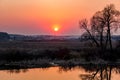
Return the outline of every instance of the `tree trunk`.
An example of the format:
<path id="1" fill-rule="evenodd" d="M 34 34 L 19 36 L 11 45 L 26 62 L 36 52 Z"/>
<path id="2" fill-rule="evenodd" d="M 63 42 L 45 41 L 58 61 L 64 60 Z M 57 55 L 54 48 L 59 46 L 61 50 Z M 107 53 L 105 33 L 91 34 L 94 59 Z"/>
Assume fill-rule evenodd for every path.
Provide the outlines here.
<path id="1" fill-rule="evenodd" d="M 109 40 L 110 50 L 112 51 L 113 50 L 112 43 L 110 30 L 109 31 Z"/>
<path id="2" fill-rule="evenodd" d="M 111 52 L 113 50 L 112 46 L 111 35 L 110 24 L 108 20 L 108 31 L 107 29 L 108 35 L 108 39 Z"/>
<path id="3" fill-rule="evenodd" d="M 108 31 L 106 37 L 105 49 L 106 51 L 108 44 Z"/>
<path id="4" fill-rule="evenodd" d="M 100 35 L 100 41 L 101 49 L 103 52 L 103 32 L 101 32 Z"/>
<path id="5" fill-rule="evenodd" d="M 90 37 L 96 45 L 98 48 L 99 46 L 99 44 L 93 36 L 91 35 L 90 31 L 86 29 L 86 30 L 90 36 Z"/>

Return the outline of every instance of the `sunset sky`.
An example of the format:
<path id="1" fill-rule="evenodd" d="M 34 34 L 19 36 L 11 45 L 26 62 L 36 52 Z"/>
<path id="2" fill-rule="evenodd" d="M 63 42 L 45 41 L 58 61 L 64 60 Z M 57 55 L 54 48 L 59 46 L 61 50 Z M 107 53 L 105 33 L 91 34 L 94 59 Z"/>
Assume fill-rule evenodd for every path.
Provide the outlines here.
<path id="1" fill-rule="evenodd" d="M 79 26 L 78 21 L 81 19 L 85 18 L 90 19 L 90 18 L 96 11 L 101 10 L 108 4 L 112 3 L 115 4 L 116 8 L 116 9 L 120 10 L 120 0 L 0 0 L 0 31 L 5 32 L 19 34 L 36 35 L 51 35 L 55 34 L 62 35 L 77 35 L 81 33 L 83 31 L 79 29 Z M 54 26 L 57 26 L 59 30 L 58 31 L 54 31 Z"/>

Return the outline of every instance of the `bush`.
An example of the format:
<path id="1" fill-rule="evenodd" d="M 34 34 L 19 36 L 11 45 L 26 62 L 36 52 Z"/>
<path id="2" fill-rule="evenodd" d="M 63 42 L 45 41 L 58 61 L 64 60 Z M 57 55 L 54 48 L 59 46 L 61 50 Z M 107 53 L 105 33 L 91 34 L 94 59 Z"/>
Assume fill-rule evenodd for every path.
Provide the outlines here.
<path id="1" fill-rule="evenodd" d="M 22 51 L 14 49 L 10 49 L 8 50 L 7 50 L 0 54 L 0 60 L 14 61 L 17 61 L 29 59 L 31 58 L 31 55 L 26 52 L 27 51 Z"/>

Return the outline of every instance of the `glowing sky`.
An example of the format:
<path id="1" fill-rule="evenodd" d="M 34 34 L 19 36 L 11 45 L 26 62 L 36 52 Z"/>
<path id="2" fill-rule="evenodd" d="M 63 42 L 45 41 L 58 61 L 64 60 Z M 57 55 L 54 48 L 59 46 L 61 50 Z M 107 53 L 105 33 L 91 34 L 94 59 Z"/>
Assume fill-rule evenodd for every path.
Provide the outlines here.
<path id="1" fill-rule="evenodd" d="M 28 35 L 35 34 L 41 35 L 44 34 L 50 34 L 50 35 L 54 34 L 52 26 L 53 27 L 54 25 L 58 25 L 60 26 L 60 30 L 57 33 L 57 34 L 62 35 L 73 35 L 80 34 L 81 32 L 78 25 L 78 21 L 83 18 L 87 18 L 89 19 L 96 11 L 101 10 L 108 4 L 112 3 L 115 4 L 116 7 L 119 11 L 120 9 L 120 0 L 0 0 L 0 31 L 11 33 L 22 34 L 30 34 Z"/>

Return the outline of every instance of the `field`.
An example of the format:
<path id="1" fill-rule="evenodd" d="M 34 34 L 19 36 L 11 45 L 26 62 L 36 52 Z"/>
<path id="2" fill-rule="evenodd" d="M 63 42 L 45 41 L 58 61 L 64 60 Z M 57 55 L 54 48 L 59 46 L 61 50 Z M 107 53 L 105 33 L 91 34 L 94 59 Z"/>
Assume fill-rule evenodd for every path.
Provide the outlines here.
<path id="1" fill-rule="evenodd" d="M 0 42 L 0 64 L 1 68 L 0 69 L 6 68 L 10 68 L 23 67 L 21 68 L 28 67 L 44 67 L 56 65 L 62 65 L 67 66 L 74 65 L 89 64 L 93 63 L 94 64 L 98 64 L 98 65 L 102 63 L 103 64 L 108 64 L 108 62 L 112 61 L 112 63 L 115 63 L 116 59 L 118 64 L 120 60 L 120 58 L 119 49 L 116 49 L 112 52 L 115 54 L 110 54 L 108 49 L 107 53 L 100 56 L 101 52 L 98 48 L 94 47 L 92 47 L 90 43 L 86 42 L 74 41 L 35 41 L 37 42 L 29 41 L 18 41 L 14 42 L 12 41 L 10 42 Z"/>
<path id="2" fill-rule="evenodd" d="M 62 48 L 67 48 L 72 50 L 77 49 L 75 50 L 86 47 L 84 45 L 84 43 L 82 43 L 79 41 L 44 41 L 34 42 L 36 41 L 32 42 L 34 41 L 30 42 L 18 41 L 16 42 L 0 42 L 0 49 L 20 49 L 31 50 L 32 48 L 32 50 L 36 49 L 43 50 L 49 50 L 47 49 L 51 50 L 52 48 L 52 50 Z"/>

